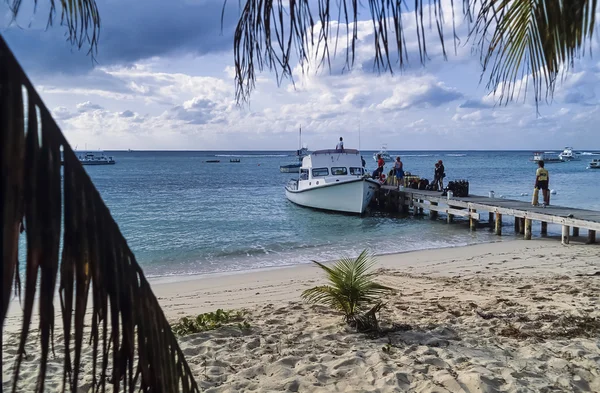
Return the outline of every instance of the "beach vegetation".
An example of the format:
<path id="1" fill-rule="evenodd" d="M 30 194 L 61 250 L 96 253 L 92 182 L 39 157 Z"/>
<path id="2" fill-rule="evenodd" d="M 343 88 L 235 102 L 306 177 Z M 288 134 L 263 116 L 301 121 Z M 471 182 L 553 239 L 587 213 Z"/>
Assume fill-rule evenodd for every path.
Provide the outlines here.
<path id="1" fill-rule="evenodd" d="M 208 331 L 216 329 L 225 326 L 235 326 L 243 330 L 247 330 L 250 328 L 250 324 L 244 319 L 245 314 L 241 311 L 226 311 L 222 309 L 219 309 L 213 312 L 204 313 L 200 314 L 195 317 L 182 317 L 178 323 L 172 325 L 172 330 L 175 334 L 180 336 Z"/>
<path id="2" fill-rule="evenodd" d="M 301 295 L 304 300 L 310 303 L 326 306 L 342 313 L 344 321 L 362 331 L 377 329 L 378 325 L 376 314 L 384 307 L 380 297 L 393 289 L 374 281 L 378 273 L 372 270 L 376 262 L 373 255 L 365 248 L 357 258 L 341 258 L 331 266 L 316 261 L 312 261 L 325 272 L 328 283 L 305 290 Z"/>

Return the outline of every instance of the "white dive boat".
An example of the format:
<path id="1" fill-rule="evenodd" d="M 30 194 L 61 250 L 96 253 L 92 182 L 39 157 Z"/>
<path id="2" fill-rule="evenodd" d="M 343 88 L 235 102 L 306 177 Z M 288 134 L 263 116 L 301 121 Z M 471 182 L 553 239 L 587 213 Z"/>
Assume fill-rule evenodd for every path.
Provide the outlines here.
<path id="1" fill-rule="evenodd" d="M 332 149 L 316 151 L 304 158 L 300 170 L 299 179 L 292 179 L 285 187 L 286 196 L 290 201 L 299 205 L 319 209 L 334 211 L 360 214 L 364 212 L 380 186 L 379 182 L 366 177 L 359 151 L 355 149 L 346 149 L 342 151 Z"/>
<path id="2" fill-rule="evenodd" d="M 544 161 L 546 163 L 552 163 L 563 162 L 556 154 L 555 152 L 534 152 L 532 161 L 536 162 L 540 161 Z"/>
<path id="3" fill-rule="evenodd" d="M 580 155 L 578 152 L 574 152 L 572 147 L 565 147 L 565 148 L 562 153 L 559 154 L 559 159 L 562 161 L 573 161 L 580 160 Z"/>
<path id="4" fill-rule="evenodd" d="M 389 154 L 387 151 L 387 146 L 385 145 L 383 145 L 381 149 L 378 153 L 374 153 L 373 156 L 374 161 L 377 162 L 377 156 L 380 154 L 384 162 L 393 162 L 394 160 Z"/>
<path id="5" fill-rule="evenodd" d="M 112 165 L 116 163 L 112 156 L 107 156 L 104 152 L 99 150 L 97 151 L 77 151 L 73 151 L 77 157 L 82 165 Z"/>
<path id="6" fill-rule="evenodd" d="M 588 169 L 600 169 L 600 159 L 594 158 L 596 159 L 592 159 L 592 160 L 589 164 L 587 168 Z"/>

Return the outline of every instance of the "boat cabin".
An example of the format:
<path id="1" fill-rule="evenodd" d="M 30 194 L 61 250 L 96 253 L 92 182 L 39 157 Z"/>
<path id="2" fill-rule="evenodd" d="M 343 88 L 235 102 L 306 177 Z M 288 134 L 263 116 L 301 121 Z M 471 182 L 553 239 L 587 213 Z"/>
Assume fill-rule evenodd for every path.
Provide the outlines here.
<path id="1" fill-rule="evenodd" d="M 342 151 L 333 149 L 316 151 L 303 159 L 299 179 L 301 181 L 314 181 L 318 182 L 323 181 L 325 182 L 336 181 L 336 178 L 347 176 L 360 177 L 365 174 L 359 150 L 353 149 L 345 149 Z M 329 180 L 325 181 L 326 177 Z"/>

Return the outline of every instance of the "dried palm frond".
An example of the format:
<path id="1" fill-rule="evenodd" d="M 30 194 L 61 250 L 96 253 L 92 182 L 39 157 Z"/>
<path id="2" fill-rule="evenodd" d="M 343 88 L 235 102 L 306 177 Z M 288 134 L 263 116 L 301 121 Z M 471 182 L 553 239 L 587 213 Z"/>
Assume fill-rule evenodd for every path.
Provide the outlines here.
<path id="1" fill-rule="evenodd" d="M 393 72 L 395 62 L 401 70 L 408 61 L 406 21 L 413 18 L 420 63 L 425 64 L 428 58 L 428 32 L 441 42 L 442 55 L 446 57 L 444 25 L 446 14 L 451 13 L 454 47 L 460 39 L 455 24 L 458 18 L 465 18 L 467 25 L 474 21 L 467 34 L 481 54 L 484 73 L 489 73 L 489 88 L 493 91 L 500 90 L 501 100 L 511 100 L 521 86 L 516 77 L 533 80 L 536 104 L 542 97 L 544 88 L 548 95 L 552 94 L 557 73 L 576 58 L 583 49 L 586 42 L 593 34 L 597 0 L 367 0 L 367 8 L 372 20 L 375 67 L 380 71 Z M 234 57 L 236 76 L 236 97 L 239 102 L 247 99 L 255 86 L 256 72 L 266 69 L 276 72 L 278 84 L 283 77 L 291 78 L 294 65 L 299 61 L 303 71 L 315 55 L 318 66 L 331 68 L 331 56 L 335 54 L 339 38 L 346 39 L 345 61 L 347 69 L 354 65 L 358 32 L 357 23 L 361 5 L 358 0 L 288 0 L 246 0 L 234 36 Z M 332 19 L 345 24 L 345 34 L 340 37 L 340 27 L 332 28 Z M 462 1 L 462 12 L 455 12 Z"/>
<path id="2" fill-rule="evenodd" d="M 54 329 L 54 294 L 60 269 L 59 289 L 64 336 L 64 361 L 63 384 L 74 393 L 78 386 L 84 335 L 90 335 L 93 359 L 93 391 L 104 391 L 110 365 L 114 390 L 132 391 L 138 388 L 146 392 L 195 392 L 199 390 L 162 310 L 141 269 L 96 189 L 50 114 L 6 44 L 0 36 L 0 231 L 2 263 L 2 330 L 9 305 L 13 284 L 18 274 L 19 233 L 24 221 L 27 248 L 23 320 L 13 382 L 13 391 L 17 386 L 21 364 L 29 332 L 39 276 L 39 313 L 40 349 L 38 391 L 44 391 L 49 349 Z M 84 319 L 88 305 L 91 296 L 91 330 L 84 331 Z M 61 178 L 61 152 L 64 160 L 64 182 Z M 61 220 L 65 228 L 61 235 Z"/>

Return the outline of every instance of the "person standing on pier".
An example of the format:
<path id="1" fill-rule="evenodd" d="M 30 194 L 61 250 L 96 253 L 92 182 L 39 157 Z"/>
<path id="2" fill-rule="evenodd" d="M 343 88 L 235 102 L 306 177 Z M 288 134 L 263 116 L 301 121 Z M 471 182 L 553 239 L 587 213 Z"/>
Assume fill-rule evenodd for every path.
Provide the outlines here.
<path id="1" fill-rule="evenodd" d="M 542 190 L 544 203 L 543 204 L 544 208 L 550 204 L 549 180 L 549 174 L 548 170 L 544 168 L 544 160 L 539 160 L 538 163 L 538 168 L 536 172 L 536 176 L 535 187 L 537 189 Z"/>
<path id="2" fill-rule="evenodd" d="M 438 166 L 439 173 L 438 180 L 439 186 L 439 190 L 443 190 L 444 188 L 443 183 L 443 179 L 444 179 L 446 175 L 445 172 L 445 168 L 442 160 L 440 160 L 438 161 L 439 167 Z"/>
<path id="3" fill-rule="evenodd" d="M 372 177 L 375 178 L 380 178 L 383 173 L 384 169 L 384 165 L 385 163 L 381 156 L 381 154 L 377 154 L 377 162 L 378 168 L 373 172 Z"/>
<path id="4" fill-rule="evenodd" d="M 403 164 L 398 155 L 396 159 L 394 166 L 396 181 L 398 186 L 404 185 L 403 184 L 404 173 L 403 168 Z"/>
<path id="5" fill-rule="evenodd" d="M 340 136 L 339 141 L 336 146 L 336 151 L 344 151 L 343 138 L 341 137 Z"/>

